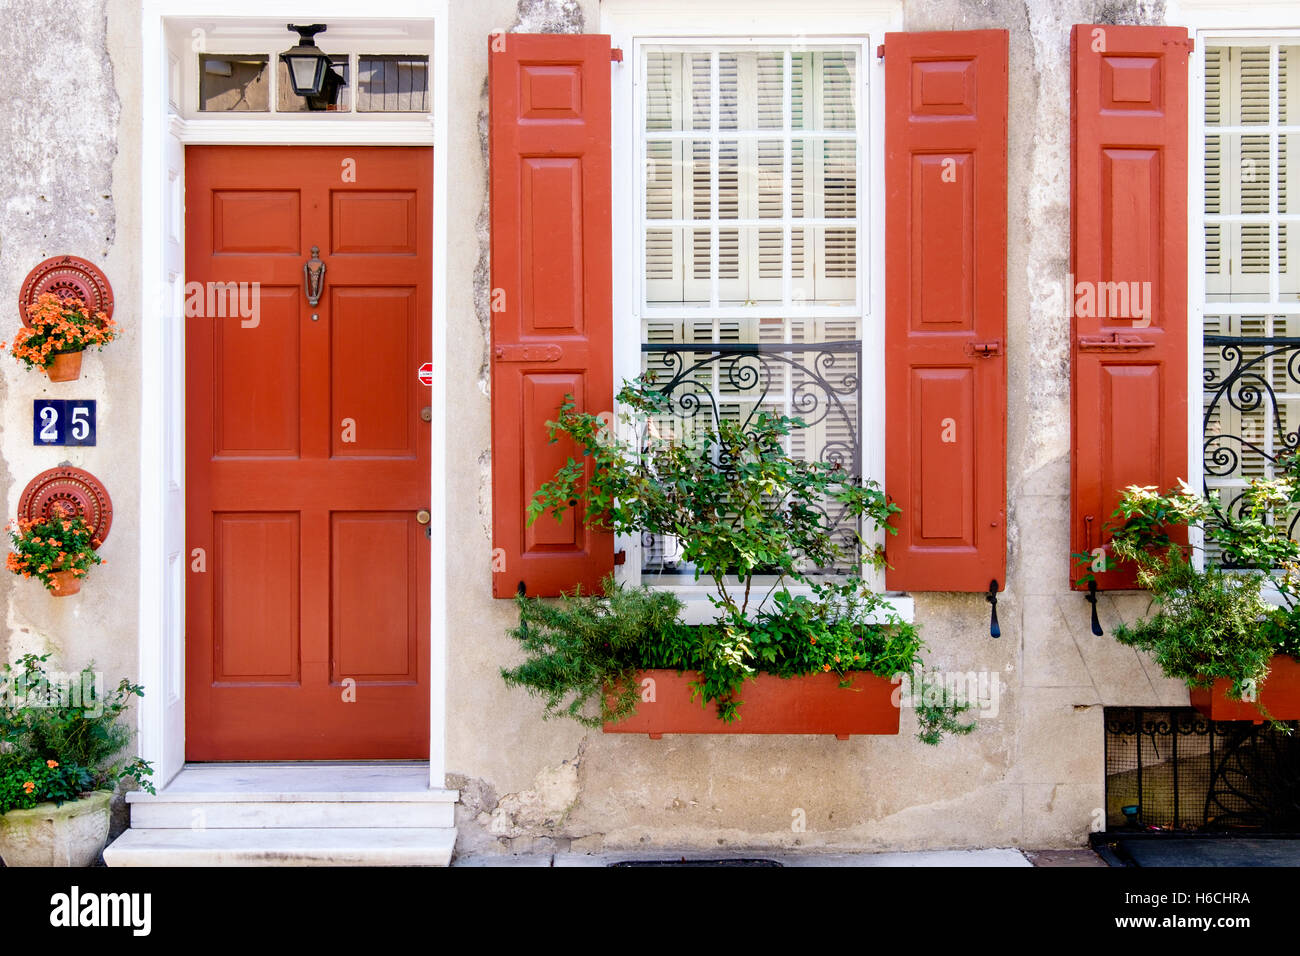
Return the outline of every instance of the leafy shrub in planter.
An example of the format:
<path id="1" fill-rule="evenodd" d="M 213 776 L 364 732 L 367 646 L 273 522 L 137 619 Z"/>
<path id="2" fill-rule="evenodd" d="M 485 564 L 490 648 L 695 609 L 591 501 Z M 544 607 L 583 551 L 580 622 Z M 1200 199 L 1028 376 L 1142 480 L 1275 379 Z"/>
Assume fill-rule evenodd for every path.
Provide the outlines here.
<path id="1" fill-rule="evenodd" d="M 759 412 L 745 423 L 724 420 L 670 441 L 654 424 L 672 418 L 669 400 L 645 378 L 625 385 L 619 396 L 626 439 L 598 416 L 580 412 L 569 397 L 550 426 L 552 442 L 567 436 L 584 449 L 535 493 L 529 522 L 561 517 L 580 502 L 593 525 L 621 533 L 673 536 L 699 580 L 709 581 L 716 619 L 699 627 L 678 623 L 679 604 L 673 596 L 605 581 L 605 597 L 575 594 L 554 602 L 519 597 L 520 625 L 511 632 L 531 656 L 522 666 L 502 671 L 505 680 L 546 698 L 548 715 L 564 714 L 592 727 L 624 718 L 636 708 L 637 690 L 630 677 L 640 668 L 669 668 L 700 672 L 695 690 L 702 703 L 714 702 L 722 721 L 738 719 L 744 681 L 761 671 L 786 676 L 833 671 L 847 680 L 855 670 L 889 676 L 914 669 L 924 645 L 915 629 L 857 577 L 819 573 L 844 563 L 884 566 L 883 548 L 867 548 L 856 530 L 860 523 L 894 534 L 887 521 L 897 510 L 874 481 L 863 482 L 839 464 L 802 460 L 788 454 L 783 443 L 802 420 Z M 970 729 L 954 716 L 969 707 L 949 701 L 941 708 L 952 726 Z M 943 732 L 939 714 L 928 714 L 924 730 Z M 583 710 L 593 699 L 601 701 L 598 716 Z M 793 594 L 791 585 L 804 585 L 810 594 Z"/>
<path id="2" fill-rule="evenodd" d="M 113 789 L 120 780 L 131 778 L 149 792 L 154 792 L 149 779 L 153 769 L 146 760 L 118 757 L 133 737 L 130 727 L 120 720 L 132 697 L 143 696 L 142 688 L 124 679 L 116 688 L 101 698 L 86 701 L 80 689 L 94 686 L 94 673 L 87 667 L 78 677 L 81 683 L 51 680 L 43 665 L 49 656 L 23 655 L 17 668 L 7 662 L 0 666 L 0 815 L 12 809 L 29 809 L 43 802 L 62 803 L 94 790 Z"/>
<path id="3" fill-rule="evenodd" d="M 656 646 L 678 627 L 676 620 L 682 604 L 671 594 L 643 589 L 623 589 L 611 576 L 604 583 L 604 595 L 575 594 L 557 602 L 517 597 L 521 623 L 510 632 L 530 657 L 521 665 L 501 672 L 508 685 L 524 687 L 545 700 L 545 717 L 567 716 L 589 727 L 600 727 L 603 722 L 620 720 L 635 710 L 638 691 L 632 676 L 642 665 L 643 648 Z M 589 715 L 592 703 L 597 704 L 599 715 Z"/>
<path id="4" fill-rule="evenodd" d="M 1113 556 L 1106 559 L 1108 569 L 1118 561 L 1134 563 L 1140 585 L 1152 591 L 1154 613 L 1132 624 L 1121 625 L 1114 634 L 1119 642 L 1151 653 L 1164 674 L 1196 688 L 1208 688 L 1220 677 L 1231 681 L 1228 697 L 1237 700 L 1267 677 L 1270 658 L 1283 653 L 1300 659 L 1300 546 L 1289 537 L 1289 515 L 1300 503 L 1297 458 L 1283 459 L 1279 478 L 1254 480 L 1242 494 L 1239 516 L 1228 522 L 1220 520 L 1218 498 L 1207 499 L 1184 486 L 1161 493 L 1153 486 L 1130 486 L 1124 490 L 1110 526 Z M 1176 542 L 1170 531 L 1202 523 L 1207 541 L 1214 544 L 1231 570 L 1209 565 L 1198 571 L 1192 562 L 1192 547 Z M 1272 580 L 1280 605 L 1265 600 L 1264 586 Z M 1077 555 L 1079 562 L 1092 561 L 1092 555 Z M 1266 573 L 1277 567 L 1282 573 L 1270 576 Z"/>

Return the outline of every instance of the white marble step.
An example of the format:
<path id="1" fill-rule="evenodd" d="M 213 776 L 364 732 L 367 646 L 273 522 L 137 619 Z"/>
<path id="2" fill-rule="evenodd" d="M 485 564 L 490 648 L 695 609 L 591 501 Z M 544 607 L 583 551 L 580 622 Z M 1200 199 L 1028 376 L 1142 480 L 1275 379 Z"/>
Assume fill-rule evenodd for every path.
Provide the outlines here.
<path id="1" fill-rule="evenodd" d="M 362 801 L 348 802 L 332 800 L 254 802 L 248 801 L 228 802 L 197 800 L 188 802 L 132 803 L 130 822 L 133 828 L 198 829 L 221 828 L 390 828 L 397 829 L 447 827 L 454 826 L 454 804 L 423 801 Z"/>
<path id="2" fill-rule="evenodd" d="M 383 828 L 263 828 L 190 830 L 186 829 L 128 829 L 103 852 L 108 867 L 204 866 L 449 866 L 457 835 L 453 828 Z"/>
<path id="3" fill-rule="evenodd" d="M 183 829 L 274 828 L 437 828 L 454 826 L 454 806 L 459 794 L 454 790 L 430 789 L 427 764 L 226 764 L 188 765 L 155 796 L 138 790 L 127 794 L 133 828 Z"/>

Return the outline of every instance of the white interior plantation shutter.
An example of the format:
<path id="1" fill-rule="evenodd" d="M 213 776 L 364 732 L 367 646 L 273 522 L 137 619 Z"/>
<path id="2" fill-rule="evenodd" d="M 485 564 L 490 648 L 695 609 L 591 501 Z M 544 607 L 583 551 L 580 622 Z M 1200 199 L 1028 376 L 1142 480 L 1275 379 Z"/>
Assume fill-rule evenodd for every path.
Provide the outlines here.
<path id="1" fill-rule="evenodd" d="M 1205 122 L 1209 134 L 1217 126 L 1260 126 L 1260 132 L 1227 137 L 1205 136 L 1205 212 L 1212 214 L 1268 214 L 1270 210 L 1270 136 L 1268 130 L 1270 98 L 1269 47 L 1221 47 L 1207 49 L 1205 60 L 1206 85 Z M 1266 222 L 1245 223 L 1209 223 L 1206 227 L 1206 294 L 1253 294 L 1262 300 L 1268 297 L 1271 266 L 1270 225 Z M 1283 114 L 1298 115 L 1291 107 L 1290 88 L 1300 75 L 1300 47 L 1281 47 L 1278 62 L 1278 101 Z M 1294 231 L 1285 223 L 1278 223 L 1279 267 L 1283 292 L 1300 292 L 1300 270 L 1295 269 Z M 1278 135 L 1277 168 L 1278 207 L 1284 211 L 1289 208 L 1287 175 L 1288 135 Z"/>
<path id="2" fill-rule="evenodd" d="M 713 118 L 712 57 L 717 55 L 717 213 L 723 224 L 718 231 L 719 300 L 726 304 L 780 302 L 781 296 L 782 233 L 780 228 L 785 192 L 782 134 L 784 52 L 647 52 L 647 131 L 685 130 L 688 134 L 672 141 L 652 140 L 646 144 L 646 295 L 648 302 L 710 303 L 710 229 L 654 229 L 654 220 L 707 220 L 713 207 L 712 146 L 707 131 Z M 796 218 L 855 218 L 857 209 L 858 165 L 855 139 L 794 139 L 790 174 L 791 214 Z M 792 131 L 855 130 L 857 64 L 848 54 L 831 52 L 792 52 Z M 853 302 L 857 289 L 856 229 L 819 226 L 794 229 L 792 240 L 792 280 L 805 301 Z M 773 130 L 773 139 L 727 139 L 726 130 Z M 726 226 L 725 220 L 773 220 L 773 228 Z M 701 138 L 691 138 L 689 130 L 701 130 Z"/>
<path id="3" fill-rule="evenodd" d="M 1270 46 L 1209 47 L 1205 53 L 1204 201 L 1207 215 L 1270 215 L 1274 184 L 1279 214 L 1293 213 L 1300 208 L 1292 199 L 1287 165 L 1298 140 L 1289 134 L 1277 134 L 1275 166 L 1269 130 L 1271 105 Z M 1294 300 L 1300 293 L 1299 230 L 1285 221 L 1276 222 L 1277 257 L 1272 256 L 1272 224 L 1266 218 L 1255 222 L 1206 222 L 1205 227 L 1205 290 L 1208 303 L 1269 300 L 1274 270 L 1280 298 Z M 1235 474 L 1223 482 L 1211 475 L 1210 484 L 1224 486 L 1224 503 L 1230 502 L 1249 479 L 1268 477 L 1269 463 L 1264 451 L 1274 452 L 1279 435 L 1272 402 L 1242 403 L 1221 399 L 1214 404 L 1205 428 L 1207 441 L 1220 434 L 1236 436 L 1230 447 L 1239 452 Z M 1260 337 L 1300 335 L 1300 316 L 1275 314 L 1258 306 L 1246 306 L 1239 315 L 1204 315 L 1205 336 Z M 1278 124 L 1300 124 L 1300 46 L 1279 46 L 1276 61 Z M 1288 379 L 1285 355 L 1252 366 L 1272 387 L 1284 433 L 1300 430 L 1300 407 L 1292 397 L 1297 384 Z M 1220 346 L 1208 345 L 1203 348 L 1204 367 L 1211 383 L 1222 381 L 1236 363 L 1225 361 Z M 1217 127 L 1242 127 L 1239 134 L 1215 135 Z M 1264 352 L 1260 346 L 1246 347 L 1247 360 Z"/>

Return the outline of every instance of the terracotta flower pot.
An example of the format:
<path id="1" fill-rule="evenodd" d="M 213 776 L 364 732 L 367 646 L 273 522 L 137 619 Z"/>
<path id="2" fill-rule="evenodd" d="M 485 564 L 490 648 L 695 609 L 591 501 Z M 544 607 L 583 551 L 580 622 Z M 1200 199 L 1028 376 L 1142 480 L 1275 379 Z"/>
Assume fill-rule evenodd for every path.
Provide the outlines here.
<path id="1" fill-rule="evenodd" d="M 693 699 L 689 684 L 700 679 L 697 672 L 680 673 L 666 668 L 640 671 L 635 678 L 643 690 L 635 713 L 623 721 L 603 726 L 604 733 L 644 733 L 655 740 L 666 734 L 700 733 L 711 734 L 828 734 L 844 740 L 851 735 L 897 735 L 900 727 L 900 701 L 895 692 L 899 685 L 887 678 L 863 671 L 852 673 L 849 687 L 841 687 L 841 679 L 833 672 L 786 678 L 764 673 L 744 683 L 740 693 L 739 719 L 728 724 L 719 719 L 715 703 L 701 707 L 699 699 Z"/>
<path id="2" fill-rule="evenodd" d="M 51 382 L 62 382 L 79 380 L 82 363 L 83 351 L 55 352 L 51 363 L 45 370 Z"/>
<path id="3" fill-rule="evenodd" d="M 60 597 L 80 593 L 80 577 L 75 575 L 71 570 L 53 572 L 51 576 L 54 587 L 51 592 L 53 596 Z"/>
<path id="4" fill-rule="evenodd" d="M 1213 720 L 1249 720 L 1261 724 L 1265 719 L 1261 706 L 1275 719 L 1286 721 L 1300 719 L 1300 663 L 1290 656 L 1278 655 L 1271 658 L 1268 678 L 1257 688 L 1257 702 L 1232 700 L 1226 695 L 1232 683 L 1226 679 L 1216 680 L 1212 688 L 1195 688 L 1190 691 L 1191 704 L 1198 711 Z"/>
<path id="5" fill-rule="evenodd" d="M 95 862 L 106 841 L 109 830 L 111 791 L 95 791 L 79 799 L 65 802 L 60 806 L 50 803 L 40 804 L 31 809 L 10 811 L 0 816 L 0 857 L 7 867 L 32 866 L 57 867 L 89 867 Z"/>

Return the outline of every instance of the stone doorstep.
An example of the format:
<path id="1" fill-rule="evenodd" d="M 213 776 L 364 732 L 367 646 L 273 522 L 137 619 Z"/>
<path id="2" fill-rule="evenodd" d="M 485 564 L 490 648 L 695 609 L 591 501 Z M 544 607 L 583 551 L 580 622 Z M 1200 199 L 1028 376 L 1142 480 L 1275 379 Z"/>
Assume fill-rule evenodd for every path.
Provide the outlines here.
<path id="1" fill-rule="evenodd" d="M 107 867 L 158 866 L 449 866 L 457 837 L 455 828 L 239 828 L 197 830 L 173 829 L 128 829 L 103 852 Z"/>
<path id="2" fill-rule="evenodd" d="M 454 804 L 459 796 L 458 790 L 432 789 L 428 784 L 428 765 L 420 763 L 331 764 L 327 763 L 293 764 L 188 764 L 156 796 L 140 790 L 130 791 L 125 797 L 130 804 L 168 803 L 379 802 L 420 802 Z"/>
<path id="3" fill-rule="evenodd" d="M 280 764 L 189 764 L 156 795 L 134 790 L 125 797 L 131 809 L 131 827 L 103 852 L 107 866 L 222 866 L 229 865 L 448 866 L 455 846 L 454 808 L 459 791 L 429 788 L 427 763 L 376 763 L 358 764 L 330 763 Z"/>

